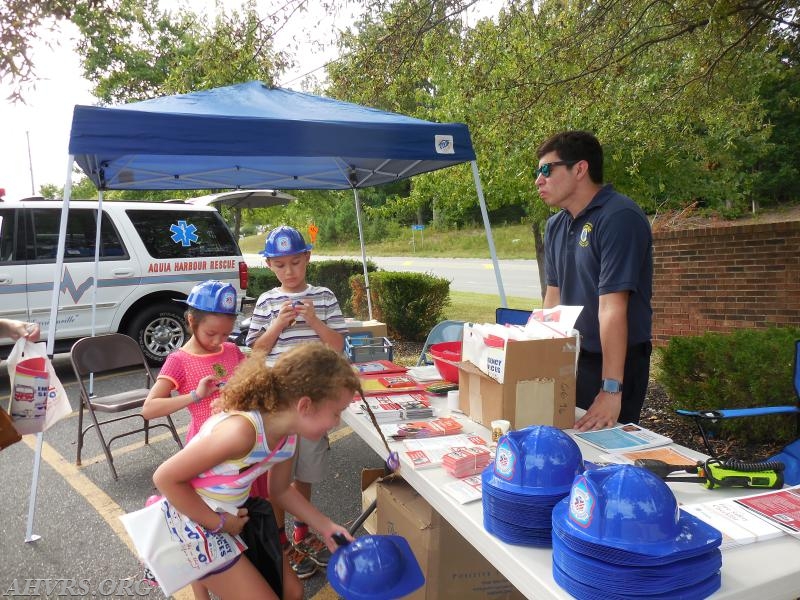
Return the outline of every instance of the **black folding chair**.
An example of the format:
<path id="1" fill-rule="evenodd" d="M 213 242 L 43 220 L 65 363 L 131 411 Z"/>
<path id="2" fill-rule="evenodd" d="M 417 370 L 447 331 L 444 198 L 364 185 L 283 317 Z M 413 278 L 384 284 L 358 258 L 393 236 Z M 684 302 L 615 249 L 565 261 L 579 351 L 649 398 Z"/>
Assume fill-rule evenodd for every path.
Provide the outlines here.
<path id="1" fill-rule="evenodd" d="M 148 445 L 150 429 L 157 427 L 165 427 L 169 429 L 178 446 L 183 447 L 170 415 L 165 417 L 166 423 L 152 423 L 142 416 L 140 410 L 155 379 L 137 342 L 128 336 L 115 333 L 80 339 L 74 344 L 71 351 L 71 361 L 80 389 L 80 403 L 78 425 L 78 436 L 76 464 L 81 466 L 81 455 L 85 434 L 92 428 L 96 429 L 114 479 L 118 478 L 110 448 L 111 443 L 117 439 L 142 432 Z M 121 369 L 134 367 L 144 375 L 144 387 L 102 396 L 90 392 L 89 381 L 91 374 L 97 375 Z M 101 426 L 120 421 L 139 418 L 144 422 L 140 427 L 117 434 L 106 441 Z M 130 413 L 121 416 L 99 421 L 96 412 L 113 413 Z M 83 428 L 83 418 L 84 408 L 93 422 Z"/>

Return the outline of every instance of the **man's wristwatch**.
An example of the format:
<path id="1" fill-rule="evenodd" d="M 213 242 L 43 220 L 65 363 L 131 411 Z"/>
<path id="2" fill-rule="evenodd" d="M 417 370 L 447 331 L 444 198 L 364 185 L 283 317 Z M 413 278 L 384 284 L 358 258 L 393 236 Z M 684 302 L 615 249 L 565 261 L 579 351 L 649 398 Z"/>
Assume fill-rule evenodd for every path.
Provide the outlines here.
<path id="1" fill-rule="evenodd" d="M 603 379 L 602 382 L 601 391 L 612 394 L 617 394 L 622 392 L 623 388 L 622 382 L 614 379 Z"/>

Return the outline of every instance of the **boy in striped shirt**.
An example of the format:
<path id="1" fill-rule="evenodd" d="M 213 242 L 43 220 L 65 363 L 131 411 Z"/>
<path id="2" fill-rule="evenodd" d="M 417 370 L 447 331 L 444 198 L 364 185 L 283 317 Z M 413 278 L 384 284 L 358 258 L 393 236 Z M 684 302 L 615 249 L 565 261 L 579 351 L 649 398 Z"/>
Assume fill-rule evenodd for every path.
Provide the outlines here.
<path id="1" fill-rule="evenodd" d="M 293 227 L 281 226 L 271 231 L 266 238 L 265 249 L 261 254 L 266 257 L 267 266 L 275 273 L 281 285 L 261 294 L 256 303 L 245 344 L 255 349 L 267 352 L 267 364 L 271 366 L 280 355 L 295 346 L 312 341 L 321 341 L 335 350 L 342 352 L 347 331 L 342 313 L 335 295 L 327 288 L 309 284 L 306 280 L 306 269 L 310 259 L 312 245 L 307 245 L 301 234 Z M 293 486 L 310 502 L 312 484 L 322 481 L 327 473 L 330 447 L 327 435 L 316 443 L 300 437 L 296 456 Z M 302 522 L 294 521 L 294 552 L 289 552 L 290 562 L 300 578 L 311 577 L 317 566 L 326 567 L 330 554 L 323 541 Z M 289 544 L 284 532 L 285 516 L 282 507 L 274 506 L 282 543 Z M 254 483 L 253 494 L 267 498 L 266 475 Z M 304 558 L 305 553 L 313 563 Z"/>

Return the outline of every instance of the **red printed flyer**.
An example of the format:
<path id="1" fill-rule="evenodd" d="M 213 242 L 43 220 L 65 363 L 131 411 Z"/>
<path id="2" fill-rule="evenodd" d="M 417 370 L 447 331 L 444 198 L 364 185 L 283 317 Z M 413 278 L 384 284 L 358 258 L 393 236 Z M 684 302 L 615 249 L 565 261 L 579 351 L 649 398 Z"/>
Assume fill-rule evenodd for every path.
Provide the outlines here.
<path id="1" fill-rule="evenodd" d="M 800 486 L 795 486 L 788 488 L 782 489 L 738 499 L 735 501 L 740 504 L 758 516 L 781 528 L 791 534 L 800 536 Z"/>

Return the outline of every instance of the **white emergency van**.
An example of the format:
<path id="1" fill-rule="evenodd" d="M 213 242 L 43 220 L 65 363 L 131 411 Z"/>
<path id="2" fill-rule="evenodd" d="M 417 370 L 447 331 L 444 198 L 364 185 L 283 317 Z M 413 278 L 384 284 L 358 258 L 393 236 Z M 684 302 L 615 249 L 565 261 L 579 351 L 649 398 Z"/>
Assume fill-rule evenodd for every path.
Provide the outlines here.
<path id="1" fill-rule="evenodd" d="M 183 345 L 188 336 L 184 315 L 186 307 L 182 302 L 195 284 L 210 278 L 233 284 L 242 299 L 247 286 L 247 267 L 231 231 L 215 208 L 181 203 L 117 202 L 105 201 L 103 210 L 95 324 L 95 333 L 120 332 L 136 338 L 152 365 L 161 364 L 169 353 Z M 28 199 L 17 202 L 0 202 L 0 317 L 38 322 L 41 328 L 43 339 L 47 339 L 62 202 Z M 74 341 L 91 334 L 97 202 L 72 201 L 69 207 L 63 274 L 61 278 L 56 336 L 56 352 L 68 351 Z M 0 338 L 0 356 L 7 355 L 12 340 Z"/>

